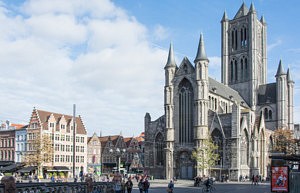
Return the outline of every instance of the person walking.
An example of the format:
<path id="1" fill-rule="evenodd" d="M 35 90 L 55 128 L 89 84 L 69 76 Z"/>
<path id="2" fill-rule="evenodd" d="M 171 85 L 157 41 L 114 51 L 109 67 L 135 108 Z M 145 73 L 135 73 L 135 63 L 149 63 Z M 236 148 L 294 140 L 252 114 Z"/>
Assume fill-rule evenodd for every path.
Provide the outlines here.
<path id="1" fill-rule="evenodd" d="M 120 172 L 116 172 L 116 173 L 113 178 L 112 182 L 116 183 L 115 184 L 115 192 L 117 193 L 121 193 L 122 189 L 122 185 L 121 184 L 122 178 L 120 174 L 118 173 Z"/>
<path id="2" fill-rule="evenodd" d="M 143 183 L 144 185 L 144 192 L 147 193 L 148 193 L 148 190 L 150 186 L 150 183 L 147 178 L 146 178 Z"/>
<path id="3" fill-rule="evenodd" d="M 124 178 L 121 183 L 121 193 L 125 193 L 126 189 L 126 184 Z"/>
<path id="4" fill-rule="evenodd" d="M 128 177 L 128 181 L 127 181 L 125 186 L 127 187 L 127 193 L 131 193 L 132 192 L 133 184 L 130 177 L 129 179 Z"/>
<path id="5" fill-rule="evenodd" d="M 174 187 L 173 179 L 172 181 L 171 179 L 168 185 L 168 191 L 169 193 L 173 193 Z"/>
<path id="6" fill-rule="evenodd" d="M 144 189 L 144 186 L 143 181 L 141 178 L 138 184 L 138 186 L 140 193 L 143 193 Z"/>

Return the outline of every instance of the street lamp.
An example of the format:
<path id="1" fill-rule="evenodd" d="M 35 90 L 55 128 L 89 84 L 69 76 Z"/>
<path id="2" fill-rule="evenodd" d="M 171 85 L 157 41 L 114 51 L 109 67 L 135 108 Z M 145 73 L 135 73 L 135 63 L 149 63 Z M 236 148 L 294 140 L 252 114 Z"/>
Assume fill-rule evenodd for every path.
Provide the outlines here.
<path id="1" fill-rule="evenodd" d="M 121 157 L 126 151 L 125 147 L 124 149 L 116 148 L 116 150 L 112 149 L 109 150 L 110 153 L 115 154 L 115 155 L 117 158 L 117 171 L 120 172 L 120 167 Z"/>

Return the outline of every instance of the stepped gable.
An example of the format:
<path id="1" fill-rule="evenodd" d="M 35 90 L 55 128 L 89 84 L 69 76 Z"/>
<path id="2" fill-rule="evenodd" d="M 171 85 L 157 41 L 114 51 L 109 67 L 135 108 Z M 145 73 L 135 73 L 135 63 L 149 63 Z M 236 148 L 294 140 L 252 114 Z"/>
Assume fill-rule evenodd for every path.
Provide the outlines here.
<path id="1" fill-rule="evenodd" d="M 67 115 L 51 112 L 46 111 L 42 110 L 36 110 L 41 123 L 42 127 L 44 130 L 48 130 L 48 120 L 51 115 L 51 113 L 54 117 L 56 121 L 57 124 L 62 117 L 64 117 L 65 118 L 68 125 L 66 126 L 70 126 L 70 123 L 73 117 L 74 116 L 68 115 Z M 76 134 L 87 134 L 87 132 L 80 116 L 78 117 L 76 117 L 76 123 L 77 127 Z"/>

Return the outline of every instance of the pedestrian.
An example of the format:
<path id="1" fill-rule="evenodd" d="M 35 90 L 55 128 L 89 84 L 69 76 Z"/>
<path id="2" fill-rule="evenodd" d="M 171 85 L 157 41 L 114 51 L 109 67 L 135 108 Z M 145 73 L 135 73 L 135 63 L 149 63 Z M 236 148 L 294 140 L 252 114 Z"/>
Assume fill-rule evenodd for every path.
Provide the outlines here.
<path id="1" fill-rule="evenodd" d="M 126 181 L 127 193 L 131 193 L 133 185 L 132 180 L 131 182 L 131 178 L 128 178 L 128 179 L 127 183 Z"/>
<path id="2" fill-rule="evenodd" d="M 173 181 L 171 179 L 170 182 L 168 185 L 168 191 L 169 193 L 173 193 L 174 185 Z"/>
<path id="3" fill-rule="evenodd" d="M 144 186 L 143 181 L 141 178 L 138 184 L 138 186 L 140 193 L 143 193 L 144 189 Z"/>
<path id="4" fill-rule="evenodd" d="M 255 185 L 258 185 L 259 177 L 257 174 L 255 177 Z"/>
<path id="5" fill-rule="evenodd" d="M 254 185 L 253 184 L 255 185 L 255 181 L 254 182 L 255 178 L 254 174 L 253 173 L 251 180 L 252 180 L 252 184 L 250 185 Z"/>
<path id="6" fill-rule="evenodd" d="M 121 193 L 122 190 L 121 183 L 120 181 L 116 181 L 115 184 L 115 193 Z"/>
<path id="7" fill-rule="evenodd" d="M 148 193 L 148 190 L 150 186 L 150 182 L 148 181 L 147 176 L 143 183 L 144 185 L 143 184 L 144 188 L 144 192 L 147 193 Z"/>
<path id="8" fill-rule="evenodd" d="M 125 180 L 123 179 L 121 183 L 121 187 L 122 191 L 120 192 L 125 193 L 126 189 L 125 185 L 126 186 Z"/>

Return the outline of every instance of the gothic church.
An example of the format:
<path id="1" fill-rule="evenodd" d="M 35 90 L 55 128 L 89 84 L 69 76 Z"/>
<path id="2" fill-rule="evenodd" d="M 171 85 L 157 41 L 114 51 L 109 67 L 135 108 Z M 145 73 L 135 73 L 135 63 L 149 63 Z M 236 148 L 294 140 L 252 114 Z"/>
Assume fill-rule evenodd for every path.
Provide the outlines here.
<path id="1" fill-rule="evenodd" d="M 278 128 L 294 129 L 293 112 L 294 83 L 289 70 L 285 71 L 280 60 L 276 76 L 276 82 L 267 84 L 266 22 L 263 16 L 259 19 L 253 4 L 249 8 L 243 3 L 233 19 L 229 19 L 225 11 L 221 21 L 221 68 L 221 83 L 209 77 L 208 78 L 209 60 L 206 54 L 203 36 L 201 34 L 197 53 L 193 63 L 185 56 L 178 66 L 174 58 L 172 45 L 170 45 L 169 54 L 165 68 L 164 106 L 165 114 L 156 120 L 152 121 L 149 112 L 145 116 L 145 172 L 160 178 L 169 179 L 173 177 L 185 179 L 190 179 L 203 173 L 195 167 L 196 163 L 191 158 L 192 150 L 201 146 L 203 140 L 210 136 L 219 148 L 220 161 L 210 170 L 210 175 L 218 179 L 223 175 L 228 175 L 231 180 L 238 180 L 240 175 L 249 176 L 258 174 L 264 177 L 268 176 L 268 153 L 272 145 L 271 132 Z"/>

